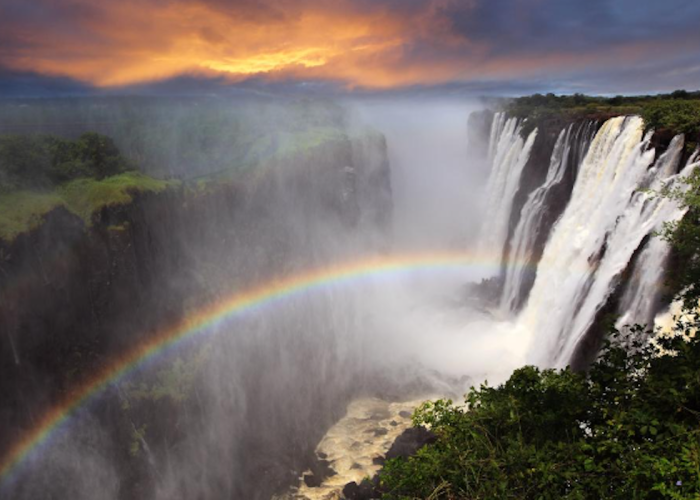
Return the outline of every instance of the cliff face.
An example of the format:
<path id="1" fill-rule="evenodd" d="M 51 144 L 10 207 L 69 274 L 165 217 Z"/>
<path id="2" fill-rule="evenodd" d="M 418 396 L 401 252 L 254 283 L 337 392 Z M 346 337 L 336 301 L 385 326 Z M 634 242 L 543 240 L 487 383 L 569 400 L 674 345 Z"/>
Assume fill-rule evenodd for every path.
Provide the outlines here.
<path id="1" fill-rule="evenodd" d="M 269 162 L 229 180 L 202 187 L 188 186 L 138 196 L 128 205 L 106 207 L 94 215 L 90 226 L 61 207 L 47 214 L 40 227 L 9 242 L 0 242 L 0 452 L 56 400 L 120 352 L 147 339 L 148 335 L 186 315 L 189 311 L 266 278 L 319 264 L 343 254 L 343 248 L 360 240 L 371 246 L 381 245 L 391 222 L 391 190 L 386 147 L 382 136 L 372 135 L 331 142 Z M 234 452 L 247 457 L 237 474 L 240 480 L 220 486 L 222 495 L 263 499 L 289 480 L 290 471 L 302 467 L 306 452 L 297 448 L 310 433 L 320 437 L 336 416 L 352 387 L 347 381 L 327 381 L 338 388 L 337 394 L 322 401 L 318 392 L 295 404 L 281 387 L 257 387 L 245 401 L 248 444 L 238 444 Z M 156 419 L 154 414 L 169 410 L 153 403 L 157 408 L 141 408 L 136 415 L 126 416 L 117 404 L 105 405 L 100 418 L 110 425 L 116 442 L 127 441 L 136 422 L 162 424 L 159 432 L 171 445 L 152 444 L 154 454 L 167 453 L 180 438 L 186 417 L 175 412 L 170 419 Z M 120 493 L 123 498 L 137 498 L 152 493 L 154 474 L 144 461 L 123 451 L 117 468 L 130 485 Z M 248 363 L 243 360 L 237 370 L 244 382 L 253 385 L 269 360 L 258 358 L 253 350 Z M 266 459 L 254 441 L 264 433 L 263 417 L 277 419 L 281 424 L 266 437 L 274 443 L 264 449 Z M 291 375 L 293 383 L 302 384 L 324 375 L 311 363 Z M 303 336 L 298 342 L 311 358 L 320 354 L 321 346 Z M 285 467 L 269 465 L 269 454 L 286 455 Z M 28 494 L 21 489 L 16 497 Z"/>

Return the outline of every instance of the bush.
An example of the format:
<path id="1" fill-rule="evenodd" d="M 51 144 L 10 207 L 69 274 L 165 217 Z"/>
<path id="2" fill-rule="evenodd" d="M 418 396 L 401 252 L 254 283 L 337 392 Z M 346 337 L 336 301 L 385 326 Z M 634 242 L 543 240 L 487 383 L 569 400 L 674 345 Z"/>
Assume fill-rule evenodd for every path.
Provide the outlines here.
<path id="1" fill-rule="evenodd" d="M 644 120 L 646 127 L 655 129 L 662 128 L 669 129 L 677 133 L 683 133 L 687 135 L 689 139 L 697 137 L 700 130 L 700 100 L 689 100 L 678 98 L 668 100 L 660 100 L 647 103 L 642 108 L 641 115 Z"/>
<path id="2" fill-rule="evenodd" d="M 505 384 L 495 388 L 484 385 L 466 395 L 467 407 L 454 405 L 450 400 L 427 403 L 414 414 L 414 423 L 429 425 L 439 438 L 434 445 L 424 448 L 414 457 L 388 461 L 381 476 L 386 498 L 553 499 L 609 499 L 652 498 L 697 499 L 700 489 L 700 341 L 679 336 L 659 340 L 664 350 L 673 353 L 659 356 L 656 346 L 629 339 L 640 338 L 640 329 L 636 328 L 625 338 L 617 334 L 587 375 L 528 367 L 517 370 Z M 681 333 L 700 324 L 696 316 L 689 322 L 679 322 L 677 328 Z"/>
<path id="3" fill-rule="evenodd" d="M 0 191 L 10 191 L 20 189 L 43 189 L 80 178 L 92 178 L 101 179 L 134 169 L 129 162 L 124 158 L 110 138 L 93 132 L 87 132 L 74 141 L 48 135 L 20 135 L 0 136 Z"/>

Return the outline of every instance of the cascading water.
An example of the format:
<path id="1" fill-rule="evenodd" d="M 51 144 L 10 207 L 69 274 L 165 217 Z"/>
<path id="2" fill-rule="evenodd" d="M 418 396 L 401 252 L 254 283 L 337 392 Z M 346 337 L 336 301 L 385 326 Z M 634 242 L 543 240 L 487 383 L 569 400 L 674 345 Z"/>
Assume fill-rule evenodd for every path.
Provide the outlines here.
<path id="1" fill-rule="evenodd" d="M 641 191 L 642 187 L 661 188 L 664 180 L 674 186 L 688 173 L 688 169 L 677 175 L 667 176 L 677 165 L 677 148 L 682 146 L 682 139 L 675 140 L 672 148 L 658 160 L 655 167 L 650 169 L 655 157 L 654 150 L 648 149 L 651 133 L 644 135 L 642 118 L 637 117 L 617 117 L 607 121 L 596 135 L 582 164 L 567 208 L 553 229 L 538 267 L 536 279 L 525 308 L 518 319 L 519 325 L 527 330 L 537 342 L 531 346 L 530 360 L 538 364 L 560 366 L 568 364 L 579 342 L 593 323 L 597 314 L 618 285 L 619 277 L 646 236 L 662 223 L 678 213 L 677 205 L 670 200 Z"/>
<path id="2" fill-rule="evenodd" d="M 667 241 L 658 237 L 652 237 L 644 247 L 635 264 L 632 276 L 628 283 L 621 299 L 619 308 L 620 316 L 616 324 L 617 329 L 622 328 L 626 325 L 636 324 L 652 326 L 655 316 L 659 309 L 665 269 L 671 249 Z M 675 174 L 676 168 L 680 161 L 683 149 L 683 141 L 682 136 L 676 136 L 670 144 L 664 158 L 659 162 L 662 169 L 656 173 L 656 181 L 657 185 Z M 671 222 L 680 220 L 687 211 L 686 207 L 677 206 L 675 211 L 669 211 L 666 221 Z M 694 166 L 695 159 L 693 155 L 687 162 L 683 175 L 687 175 Z M 654 230 L 661 230 L 659 226 Z"/>
<path id="3" fill-rule="evenodd" d="M 506 113 L 497 113 L 492 124 L 489 157 L 492 167 L 492 172 L 488 182 L 486 208 L 486 216 L 483 227 L 480 241 L 485 251 L 490 253 L 497 252 L 501 257 L 508 232 L 511 209 L 515 195 L 519 186 L 523 169 L 528 160 L 537 135 L 537 129 L 533 130 L 525 140 L 522 136 L 522 124 L 517 118 L 507 118 Z"/>
<path id="4" fill-rule="evenodd" d="M 536 264 L 535 244 L 541 231 L 550 229 L 542 226 L 543 219 L 549 207 L 548 200 L 554 189 L 561 184 L 567 171 L 572 168 L 577 168 L 583 158 L 594 130 L 594 122 L 586 122 L 581 126 L 571 125 L 560 132 L 553 149 L 546 178 L 543 184 L 530 194 L 523 208 L 522 213 L 510 242 L 510 251 L 505 257 L 505 276 L 500 306 L 502 313 L 513 313 L 517 310 L 526 291 L 526 276 L 534 272 L 532 265 Z"/>

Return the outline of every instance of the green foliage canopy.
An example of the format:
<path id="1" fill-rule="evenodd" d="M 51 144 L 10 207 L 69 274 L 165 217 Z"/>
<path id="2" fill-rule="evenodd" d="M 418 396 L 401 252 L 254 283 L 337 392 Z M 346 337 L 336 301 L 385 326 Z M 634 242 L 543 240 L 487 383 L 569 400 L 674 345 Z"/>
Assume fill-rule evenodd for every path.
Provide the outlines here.
<path id="1" fill-rule="evenodd" d="M 75 140 L 66 139 L 51 135 L 12 135 L 0 136 L 0 191 L 8 191 L 22 189 L 39 189 L 81 178 L 92 178 L 101 179 L 131 170 L 133 166 L 122 156 L 112 140 L 107 136 L 88 131 Z"/>
<path id="2" fill-rule="evenodd" d="M 683 90 L 678 90 L 668 94 L 637 96 L 623 96 L 607 97 L 578 94 L 569 95 L 539 94 L 512 99 L 505 105 L 505 109 L 510 115 L 529 120 L 525 127 L 527 132 L 545 120 L 564 117 L 575 118 L 605 119 L 611 116 L 638 114 L 643 118 L 648 129 L 667 129 L 674 133 L 686 133 L 686 139 L 696 145 L 700 131 L 700 92 L 690 92 Z"/>
<path id="3" fill-rule="evenodd" d="M 700 341 L 680 336 L 662 338 L 659 343 L 669 354 L 659 356 L 655 345 L 635 340 L 641 332 L 636 328 L 620 342 L 610 343 L 588 374 L 525 367 L 517 370 L 503 386 L 473 388 L 466 397 L 466 408 L 444 400 L 426 403 L 414 416 L 415 423 L 429 425 L 439 438 L 436 444 L 421 449 L 415 457 L 388 461 L 381 477 L 388 498 L 551 499 L 617 499 L 652 498 L 697 499 L 700 489 Z M 695 315 L 691 320 L 678 322 L 677 331 L 683 333 L 700 325 Z"/>
<path id="4" fill-rule="evenodd" d="M 648 102 L 642 108 L 641 115 L 644 120 L 646 127 L 655 129 L 664 128 L 669 129 L 677 133 L 684 133 L 691 140 L 695 140 L 700 132 L 700 100 L 665 99 Z"/>

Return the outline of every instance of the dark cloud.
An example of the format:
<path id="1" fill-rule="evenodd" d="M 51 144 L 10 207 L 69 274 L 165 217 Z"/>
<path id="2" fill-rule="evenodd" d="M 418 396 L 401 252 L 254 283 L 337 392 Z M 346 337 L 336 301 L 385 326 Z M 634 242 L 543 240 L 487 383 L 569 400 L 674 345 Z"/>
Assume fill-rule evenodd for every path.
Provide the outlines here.
<path id="1" fill-rule="evenodd" d="M 610 93 L 665 90 L 700 85 L 696 68 L 700 54 L 700 2 L 681 0 L 429 0 L 122 0 L 115 2 L 88 0 L 0 0 L 0 65 L 13 70 L 0 70 L 0 95 L 95 92 L 223 92 L 227 89 L 302 92 L 424 92 L 526 93 L 532 91 L 588 91 Z"/>
<path id="2" fill-rule="evenodd" d="M 0 97 L 5 98 L 9 98 L 67 96 L 77 96 L 97 93 L 93 86 L 72 79 L 67 77 L 51 77 L 31 72 L 17 72 L 5 69 L 0 67 Z"/>
<path id="3" fill-rule="evenodd" d="M 469 40 L 485 43 L 496 53 L 513 53 L 602 50 L 614 44 L 669 40 L 697 30 L 697 24 L 700 19 L 700 3 L 683 0 L 667 0 L 660 2 L 649 0 L 485 0 L 463 1 L 455 0 L 441 5 L 437 10 L 449 23 L 456 34 Z"/>

